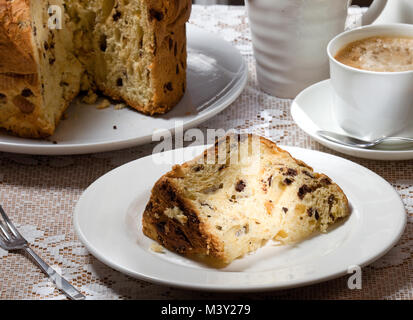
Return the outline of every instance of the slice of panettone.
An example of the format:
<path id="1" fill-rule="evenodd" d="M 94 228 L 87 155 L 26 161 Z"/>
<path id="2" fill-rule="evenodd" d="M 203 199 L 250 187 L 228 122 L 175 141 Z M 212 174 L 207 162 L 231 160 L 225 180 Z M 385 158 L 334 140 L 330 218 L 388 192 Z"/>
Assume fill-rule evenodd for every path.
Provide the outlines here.
<path id="1" fill-rule="evenodd" d="M 232 134 L 217 142 L 214 147 L 206 151 L 200 156 L 182 165 L 178 165 L 158 180 L 152 191 L 151 197 L 143 215 L 143 230 L 144 234 L 160 243 L 166 248 L 175 252 L 199 259 L 217 266 L 224 266 L 236 259 L 263 246 L 269 240 L 277 240 L 283 243 L 292 243 L 302 240 L 317 231 L 325 232 L 329 226 L 350 213 L 348 201 L 343 191 L 324 174 L 315 173 L 311 167 L 296 159 L 267 139 L 253 135 L 236 135 Z"/>

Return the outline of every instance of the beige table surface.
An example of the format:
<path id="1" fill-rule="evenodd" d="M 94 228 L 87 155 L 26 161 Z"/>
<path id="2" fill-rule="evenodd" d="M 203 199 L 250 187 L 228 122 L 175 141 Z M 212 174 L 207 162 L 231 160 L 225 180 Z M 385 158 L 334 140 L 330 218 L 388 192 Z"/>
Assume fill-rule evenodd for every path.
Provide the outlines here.
<path id="1" fill-rule="evenodd" d="M 0 153 L 0 202 L 39 254 L 48 262 L 61 270 L 64 276 L 79 288 L 91 299 L 105 298 L 110 299 L 202 299 L 225 298 L 266 299 L 274 298 L 327 299 L 413 299 L 413 160 L 400 162 L 383 162 L 355 159 L 350 159 L 376 172 L 394 186 L 402 198 L 407 210 L 408 222 L 406 230 L 399 243 L 385 256 L 363 270 L 363 290 L 348 290 L 346 277 L 307 287 L 285 291 L 247 294 L 218 294 L 180 290 L 136 280 L 110 269 L 89 254 L 74 234 L 71 218 L 74 207 L 81 194 L 93 181 L 113 168 L 151 153 L 153 144 L 119 151 L 81 156 L 52 157 L 19 155 Z M 200 128 L 246 129 L 268 136 L 276 142 L 284 145 L 297 146 L 336 154 L 313 140 L 297 127 L 290 115 L 290 100 L 281 100 L 262 93 L 257 86 L 248 23 L 244 7 L 226 6 L 194 6 L 191 23 L 225 38 L 241 51 L 249 65 L 249 79 L 246 89 L 236 101 L 222 113 L 201 125 Z M 15 253 L 8 253 L 0 249 L 0 299 L 65 299 L 62 295 L 26 257 Z"/>

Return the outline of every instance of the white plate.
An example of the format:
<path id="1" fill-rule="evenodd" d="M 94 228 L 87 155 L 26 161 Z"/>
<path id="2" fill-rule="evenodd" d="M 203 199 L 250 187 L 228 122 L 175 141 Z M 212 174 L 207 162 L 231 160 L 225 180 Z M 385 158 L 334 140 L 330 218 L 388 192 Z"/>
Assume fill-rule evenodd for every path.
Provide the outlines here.
<path id="1" fill-rule="evenodd" d="M 326 234 L 317 235 L 295 246 L 277 246 L 270 244 L 243 258 L 235 261 L 224 269 L 213 269 L 168 251 L 164 254 L 153 252 L 150 248 L 153 241 L 144 236 L 141 230 L 142 213 L 149 199 L 151 189 L 157 179 L 171 168 L 170 164 L 156 164 L 152 155 L 129 163 L 113 170 L 96 181 L 84 192 L 76 206 L 74 214 L 74 227 L 80 239 L 91 253 L 101 261 L 111 267 L 130 276 L 157 283 L 186 288 L 221 291 L 244 291 L 271 290 L 295 287 L 316 283 L 345 275 L 349 267 L 355 265 L 364 266 L 379 258 L 395 245 L 402 234 L 406 223 L 406 213 L 401 200 L 396 192 L 385 180 L 362 166 L 341 158 L 319 152 L 297 148 L 286 147 L 293 156 L 303 160 L 319 171 L 324 172 L 337 182 L 348 196 L 352 211 L 351 216 Z M 200 153 L 205 147 L 185 148 L 185 159 L 189 159 Z M 165 156 L 176 160 L 181 153 L 182 149 L 166 152 Z"/>
<path id="2" fill-rule="evenodd" d="M 144 115 L 128 108 L 115 111 L 113 107 L 99 111 L 94 105 L 87 105 L 77 102 L 73 103 L 67 111 L 68 119 L 60 123 L 55 134 L 46 141 L 26 139 L 11 136 L 0 132 L 0 151 L 31 154 L 58 155 L 101 152 L 125 148 L 151 142 L 153 131 L 160 129 L 174 130 L 176 124 L 181 123 L 185 129 L 195 126 L 212 117 L 227 107 L 239 96 L 246 84 L 248 73 L 247 67 L 240 53 L 226 41 L 188 24 L 188 59 L 187 92 L 178 105 L 170 112 L 162 116 L 152 117 Z"/>
<path id="3" fill-rule="evenodd" d="M 364 149 L 356 147 L 350 147 L 342 145 L 338 143 L 332 142 L 315 134 L 319 130 L 325 130 L 340 133 L 346 133 L 339 127 L 332 114 L 332 107 L 333 103 L 332 90 L 330 80 L 326 80 L 311 86 L 300 93 L 293 102 L 291 108 L 291 113 L 294 120 L 300 128 L 324 146 L 345 154 L 361 158 L 377 160 L 404 160 L 413 159 L 413 144 L 409 143 L 395 144 L 397 143 L 386 143 L 371 149 Z M 413 137 L 413 125 L 411 129 L 403 133 L 403 135 Z"/>

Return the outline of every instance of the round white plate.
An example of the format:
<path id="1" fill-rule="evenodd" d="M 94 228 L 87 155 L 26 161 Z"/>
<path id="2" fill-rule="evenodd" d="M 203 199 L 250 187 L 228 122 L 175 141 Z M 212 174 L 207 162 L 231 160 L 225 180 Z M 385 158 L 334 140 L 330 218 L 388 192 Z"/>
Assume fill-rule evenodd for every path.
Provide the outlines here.
<path id="1" fill-rule="evenodd" d="M 73 103 L 67 111 L 68 119 L 60 122 L 55 134 L 47 140 L 37 140 L 25 139 L 11 136 L 0 132 L 0 151 L 31 154 L 55 155 L 78 154 L 110 151 L 129 147 L 151 142 L 153 132 L 160 129 L 174 131 L 176 125 L 182 125 L 184 129 L 196 126 L 217 114 L 231 104 L 240 94 L 246 85 L 248 73 L 246 64 L 240 53 L 227 42 L 188 24 L 188 51 L 187 90 L 185 95 L 178 105 L 170 112 L 162 116 L 150 117 L 128 108 L 120 110 L 114 110 L 113 106 L 107 109 L 101 110 L 96 109 L 96 105 L 86 105 L 77 101 Z"/>
<path id="2" fill-rule="evenodd" d="M 130 276 L 157 283 L 185 288 L 220 291 L 247 291 L 272 290 L 302 286 L 319 282 L 345 275 L 350 267 L 355 265 L 364 266 L 379 258 L 395 245 L 402 234 L 406 223 L 406 213 L 401 200 L 396 192 L 385 180 L 362 166 L 341 158 L 314 151 L 291 147 L 286 147 L 293 156 L 303 160 L 319 171 L 326 173 L 340 185 L 348 197 L 352 210 L 350 217 L 331 229 L 328 233 L 318 235 L 293 246 L 278 246 L 270 243 L 256 252 L 235 261 L 224 269 L 214 269 L 168 251 L 162 254 L 154 252 L 150 248 L 154 242 L 143 235 L 141 227 L 142 214 L 150 196 L 151 188 L 160 176 L 170 170 L 172 164 L 167 161 L 161 164 L 158 157 L 151 156 L 134 161 L 115 169 L 94 182 L 83 194 L 77 204 L 74 214 L 74 227 L 80 239 L 91 253 L 101 261 L 111 267 Z M 194 147 L 166 152 L 163 157 L 173 163 L 179 163 L 201 153 L 204 147 Z"/>
<path id="3" fill-rule="evenodd" d="M 413 159 L 413 143 L 407 143 L 399 144 L 393 143 L 388 143 L 369 149 L 364 149 L 356 147 L 350 147 L 342 145 L 338 143 L 332 142 L 315 134 L 319 130 L 325 130 L 345 134 L 334 119 L 332 114 L 333 96 L 330 80 L 325 80 L 311 86 L 300 93 L 293 102 L 291 108 L 291 113 L 294 120 L 299 127 L 313 138 L 323 145 L 339 152 L 356 157 L 377 160 L 404 160 Z M 410 130 L 406 131 L 403 135 L 413 137 L 413 125 Z"/>

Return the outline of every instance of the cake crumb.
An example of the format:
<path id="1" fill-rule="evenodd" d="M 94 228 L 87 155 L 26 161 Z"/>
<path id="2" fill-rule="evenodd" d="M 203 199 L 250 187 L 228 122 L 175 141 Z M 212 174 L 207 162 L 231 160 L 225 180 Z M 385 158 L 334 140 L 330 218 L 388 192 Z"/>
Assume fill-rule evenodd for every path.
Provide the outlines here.
<path id="1" fill-rule="evenodd" d="M 115 110 L 120 110 L 126 108 L 126 104 L 122 103 L 118 103 L 120 104 L 116 104 L 114 107 Z"/>
<path id="2" fill-rule="evenodd" d="M 96 102 L 98 98 L 97 94 L 92 90 L 88 90 L 88 91 L 87 95 L 84 96 L 81 101 L 84 103 L 88 104 L 92 104 L 96 103 Z"/>
<path id="3" fill-rule="evenodd" d="M 163 254 L 165 253 L 164 249 L 160 244 L 156 243 L 152 243 L 151 247 L 149 248 L 154 252 Z"/>
<path id="4" fill-rule="evenodd" d="M 103 99 L 97 106 L 96 108 L 100 110 L 108 108 L 110 105 L 110 101 L 107 99 Z"/>

